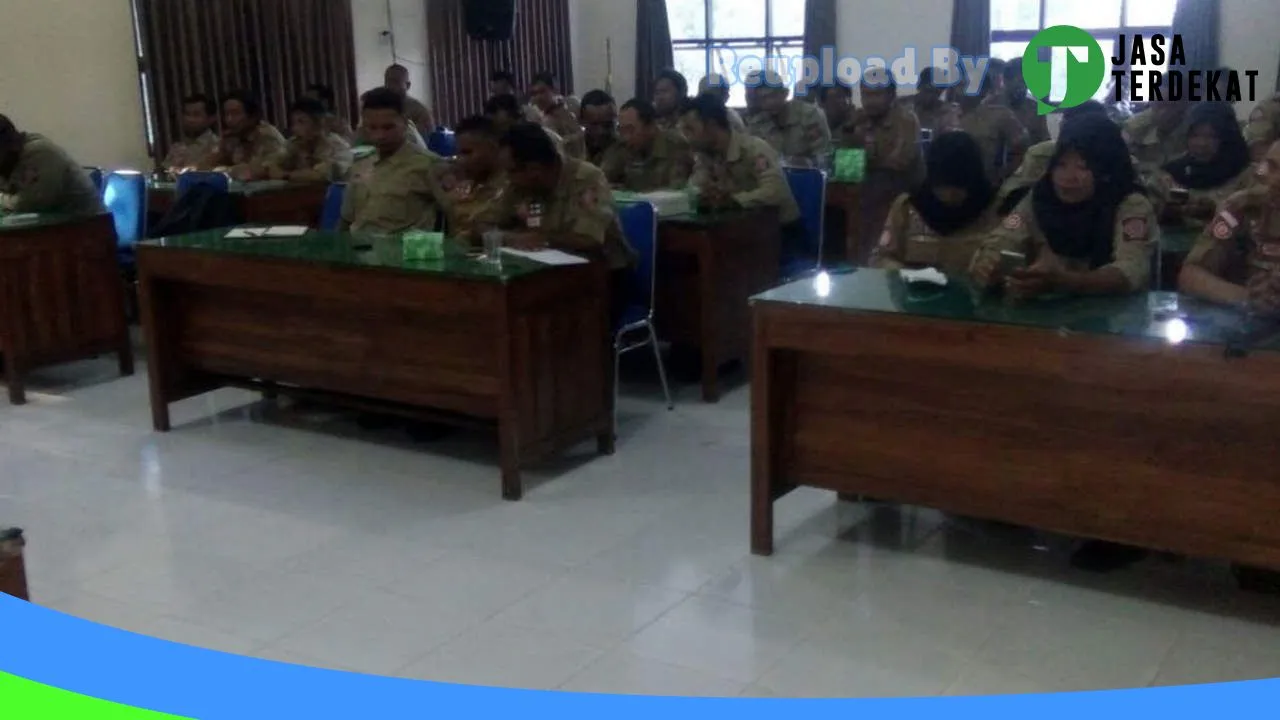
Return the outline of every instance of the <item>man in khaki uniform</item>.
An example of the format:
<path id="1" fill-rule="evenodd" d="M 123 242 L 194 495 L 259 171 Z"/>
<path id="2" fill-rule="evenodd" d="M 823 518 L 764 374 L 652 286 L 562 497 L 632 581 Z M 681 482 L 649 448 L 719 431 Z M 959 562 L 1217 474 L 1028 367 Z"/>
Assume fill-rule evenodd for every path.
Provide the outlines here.
<path id="1" fill-rule="evenodd" d="M 268 165 L 281 157 L 286 152 L 286 140 L 278 130 L 263 119 L 260 105 L 257 100 L 246 93 L 237 91 L 229 94 L 223 99 L 223 136 L 217 149 L 208 161 L 204 169 L 227 168 L 234 179 L 245 181 L 262 179 L 268 176 Z"/>
<path id="2" fill-rule="evenodd" d="M 1191 104 L 1184 101 L 1165 101 L 1157 103 L 1128 120 L 1124 125 L 1124 137 L 1131 154 L 1139 160 L 1139 172 L 1145 176 L 1153 176 L 1157 170 L 1185 153 L 1187 137 L 1186 117 Z"/>
<path id="3" fill-rule="evenodd" d="M 1255 161 L 1261 160 L 1273 143 L 1280 139 L 1280 94 L 1262 101 L 1252 111 L 1245 129 L 1245 137 L 1250 146 Z"/>
<path id="4" fill-rule="evenodd" d="M 652 103 L 656 110 L 658 115 L 657 123 L 660 129 L 669 130 L 679 130 L 681 109 L 688 98 L 689 92 L 689 84 L 687 79 L 679 72 L 671 68 L 667 68 L 658 73 L 653 85 Z"/>
<path id="5" fill-rule="evenodd" d="M 8 117 L 0 114 L 0 213 L 53 213 L 81 216 L 95 215 L 105 211 L 100 197 L 87 172 L 62 149 L 44 137 L 33 133 L 20 132 Z"/>
<path id="6" fill-rule="evenodd" d="M 563 97 L 558 94 L 554 76 L 549 73 L 541 73 L 534 76 L 530 94 L 533 105 L 543 114 L 543 125 L 562 139 L 561 148 L 566 155 L 574 159 L 585 159 L 586 155 L 585 139 L 579 120 L 568 108 Z"/>
<path id="7" fill-rule="evenodd" d="M 961 109 L 960 129 L 971 135 L 978 143 L 982 152 L 986 177 L 993 187 L 999 187 L 1020 165 L 1027 148 L 1027 132 L 1009 107 L 990 102 L 995 92 L 993 83 L 985 83 L 982 95 L 959 94 L 956 100 Z"/>
<path id="8" fill-rule="evenodd" d="M 356 232 L 396 233 L 412 229 L 432 230 L 437 226 L 438 212 L 444 203 L 444 193 L 439 184 L 438 165 L 442 160 L 432 153 L 412 146 L 406 139 L 407 120 L 403 97 L 391 90 L 383 88 L 366 93 L 362 113 L 362 123 L 377 149 L 377 155 L 369 175 L 352 183 L 345 194 L 341 217 L 341 229 Z"/>
<path id="9" fill-rule="evenodd" d="M 353 163 L 352 151 L 348 143 L 338 135 L 328 132 L 326 125 L 327 112 L 323 104 L 316 100 L 305 98 L 296 102 L 290 110 L 293 137 L 289 140 L 285 154 L 268 165 L 270 178 L 298 182 L 333 182 L 345 179 Z"/>
<path id="10" fill-rule="evenodd" d="M 1004 92 L 990 96 L 989 102 L 1008 107 L 1028 134 L 1028 145 L 1048 141 L 1051 137 L 1047 122 L 1047 116 L 1039 114 L 1037 103 L 1030 96 L 1022 71 L 1023 63 L 1021 58 L 1015 58 L 1006 65 L 1003 75 L 1004 81 Z"/>
<path id="11" fill-rule="evenodd" d="M 956 103 L 944 101 L 942 90 L 936 86 L 933 79 L 934 68 L 927 68 L 920 73 L 915 95 L 898 98 L 898 102 L 905 108 L 911 110 L 915 115 L 921 129 L 931 131 L 935 136 L 944 132 L 960 129 L 960 108 Z"/>
<path id="12" fill-rule="evenodd" d="M 324 125 L 327 131 L 339 136 L 350 145 L 355 141 L 355 133 L 350 120 L 336 108 L 336 99 L 334 91 L 330 86 L 319 83 L 315 83 L 308 86 L 304 97 L 319 101 L 325 109 Z"/>
<path id="13" fill-rule="evenodd" d="M 182 135 L 174 141 L 162 164 L 165 169 L 171 172 L 184 170 L 201 166 L 216 150 L 219 143 L 218 135 L 214 132 L 217 119 L 217 111 L 215 103 L 207 96 L 202 94 L 193 94 L 183 99 L 181 125 Z"/>
<path id="14" fill-rule="evenodd" d="M 730 98 L 729 83 L 724 77 L 718 74 L 712 74 L 702 79 L 699 84 L 699 95 L 710 93 L 723 104 L 725 104 L 731 127 L 735 132 L 748 132 L 747 126 L 742 116 L 733 108 L 728 107 L 727 104 Z M 678 122 L 674 129 L 679 129 Z"/>
<path id="15" fill-rule="evenodd" d="M 615 144 L 605 153 L 601 167 L 606 177 L 611 184 L 633 192 L 648 192 L 656 190 L 682 188 L 687 184 L 693 170 L 694 160 L 691 148 L 687 140 L 677 130 L 662 130 L 657 127 L 656 109 L 647 101 L 636 99 L 624 104 L 619 121 L 621 141 Z"/>
<path id="16" fill-rule="evenodd" d="M 609 94 L 599 90 L 592 90 L 585 95 L 581 104 L 581 124 L 584 130 L 586 158 L 591 164 L 601 167 L 606 154 L 618 141 L 618 111 L 615 101 Z"/>
<path id="17" fill-rule="evenodd" d="M 448 222 L 448 232 L 454 236 L 478 236 L 478 221 L 484 217 L 490 207 L 506 190 L 507 183 L 502 166 L 499 148 L 501 139 L 493 122 L 484 116 L 474 116 L 463 120 L 455 130 L 457 142 L 457 158 L 451 162 L 441 164 L 439 174 Z"/>
<path id="18" fill-rule="evenodd" d="M 896 103 L 897 87 L 888 73 L 884 68 L 872 67 L 865 73 L 861 90 L 863 106 L 839 132 L 839 144 L 844 147 L 861 147 L 867 150 L 867 169 L 893 172 L 918 180 L 923 170 L 919 145 L 920 127 L 914 114 Z"/>
<path id="19" fill-rule="evenodd" d="M 407 68 L 397 63 L 388 67 L 384 74 L 384 86 L 400 95 L 404 100 L 406 116 L 419 133 L 424 137 L 429 136 L 436 128 L 436 122 L 429 108 L 408 94 L 412 86 Z"/>
<path id="20" fill-rule="evenodd" d="M 759 112 L 752 116 L 748 126 L 750 134 L 765 140 L 778 152 L 784 163 L 807 167 L 817 167 L 820 160 L 830 155 L 832 149 L 831 134 L 824 114 L 815 104 L 789 99 L 789 90 L 781 84 L 781 77 L 771 71 L 763 74 L 755 73 L 747 78 L 747 83 L 758 85 Z"/>
<path id="21" fill-rule="evenodd" d="M 832 85 L 823 85 L 817 88 L 816 93 L 817 104 L 822 110 L 826 118 L 829 131 L 835 132 L 851 119 L 854 109 L 852 102 L 852 92 L 850 88 L 837 83 Z"/>

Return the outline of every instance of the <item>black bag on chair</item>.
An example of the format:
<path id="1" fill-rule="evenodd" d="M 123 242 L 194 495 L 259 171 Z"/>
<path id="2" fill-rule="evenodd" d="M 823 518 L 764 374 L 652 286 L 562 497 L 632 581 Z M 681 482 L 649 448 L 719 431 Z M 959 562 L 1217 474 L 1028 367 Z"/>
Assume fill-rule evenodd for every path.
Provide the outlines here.
<path id="1" fill-rule="evenodd" d="M 184 193 L 148 234 L 152 238 L 166 237 L 241 225 L 244 220 L 232 196 L 223 190 L 203 185 L 197 185 Z"/>

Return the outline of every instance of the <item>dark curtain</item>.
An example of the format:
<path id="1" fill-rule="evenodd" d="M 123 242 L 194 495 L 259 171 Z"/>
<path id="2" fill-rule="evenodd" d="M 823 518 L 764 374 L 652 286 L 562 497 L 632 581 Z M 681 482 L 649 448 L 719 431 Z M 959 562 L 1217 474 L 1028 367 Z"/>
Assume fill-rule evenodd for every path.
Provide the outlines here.
<path id="1" fill-rule="evenodd" d="M 836 47 L 837 19 L 837 0 L 805 0 L 804 42 L 804 54 L 808 57 L 820 58 L 823 47 Z M 832 82 L 834 78 L 822 77 L 821 82 Z"/>
<path id="2" fill-rule="evenodd" d="M 308 84 L 323 83 L 333 87 L 338 111 L 350 118 L 357 102 L 353 24 L 350 0 L 134 0 L 143 52 L 140 68 L 148 94 L 147 110 L 157 138 L 152 155 L 163 155 L 178 132 L 182 97 L 199 92 L 215 98 L 240 88 L 258 96 L 267 120 L 286 131 L 288 106 L 303 94 Z"/>
<path id="3" fill-rule="evenodd" d="M 511 40 L 501 42 L 474 40 L 467 35 L 462 0 L 431 0 L 427 4 L 427 21 L 431 94 L 430 104 L 438 122 L 451 126 L 464 117 L 482 112 L 491 73 L 502 68 L 515 74 L 519 88 L 525 88 L 534 73 L 546 71 L 555 74 L 561 93 L 570 94 L 573 88 L 571 34 L 568 0 L 516 0 L 517 9 L 515 34 Z"/>
<path id="4" fill-rule="evenodd" d="M 962 56 L 986 56 L 990 54 L 990 0 L 954 0 L 953 5 L 951 40 L 952 45 Z"/>
<path id="5" fill-rule="evenodd" d="M 635 87 L 635 98 L 652 98 L 654 80 L 659 72 L 674 65 L 673 48 L 670 32 L 666 0 L 637 0 L 637 28 L 635 66 L 636 70 Z"/>
<path id="6" fill-rule="evenodd" d="M 1220 4 L 1219 0 L 1178 0 L 1173 21 L 1173 35 L 1181 35 L 1186 56 L 1186 66 L 1190 69 L 1210 70 L 1219 67 L 1219 50 Z"/>

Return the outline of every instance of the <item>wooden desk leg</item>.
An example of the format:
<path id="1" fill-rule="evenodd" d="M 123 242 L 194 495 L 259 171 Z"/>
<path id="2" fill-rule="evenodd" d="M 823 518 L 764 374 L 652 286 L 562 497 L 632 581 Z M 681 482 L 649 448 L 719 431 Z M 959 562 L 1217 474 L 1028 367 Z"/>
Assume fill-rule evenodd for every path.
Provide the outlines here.
<path id="1" fill-rule="evenodd" d="M 520 459 L 517 444 L 517 439 L 507 420 L 500 420 L 498 426 L 500 449 L 500 454 L 502 493 L 503 499 L 509 501 L 520 501 L 523 496 L 523 486 L 520 465 Z"/>
<path id="2" fill-rule="evenodd" d="M 718 278 L 716 274 L 716 259 L 713 255 L 711 237 L 705 237 L 698 256 L 700 285 L 701 345 L 701 380 L 703 401 L 712 404 L 719 402 L 721 395 L 718 381 L 721 362 L 717 322 L 718 318 Z"/>
<path id="3" fill-rule="evenodd" d="M 135 359 L 130 335 L 127 323 L 126 325 L 118 354 L 118 361 L 119 371 L 121 375 L 127 377 L 132 376 L 135 372 Z"/>
<path id="4" fill-rule="evenodd" d="M 773 483 L 775 475 L 775 435 L 777 423 L 774 417 L 772 377 L 774 360 L 766 345 L 761 319 L 756 315 L 752 351 L 751 420 L 751 553 L 761 556 L 771 556 L 774 552 L 774 502 Z"/>
<path id="5" fill-rule="evenodd" d="M 8 394 L 9 400 L 12 405 L 26 405 L 25 387 L 23 373 L 19 368 L 16 359 L 12 357 L 5 357 L 4 362 L 5 376 L 8 389 Z"/>
<path id="6" fill-rule="evenodd" d="M 163 300 L 156 285 L 143 273 L 138 281 L 140 317 L 143 327 L 147 350 L 149 393 L 154 429 L 158 432 L 170 432 L 171 425 L 166 388 L 168 384 L 165 376 L 171 371 L 172 354 L 166 340 L 168 327 L 160 327 L 160 323 L 167 322 L 167 313 L 157 309 Z"/>

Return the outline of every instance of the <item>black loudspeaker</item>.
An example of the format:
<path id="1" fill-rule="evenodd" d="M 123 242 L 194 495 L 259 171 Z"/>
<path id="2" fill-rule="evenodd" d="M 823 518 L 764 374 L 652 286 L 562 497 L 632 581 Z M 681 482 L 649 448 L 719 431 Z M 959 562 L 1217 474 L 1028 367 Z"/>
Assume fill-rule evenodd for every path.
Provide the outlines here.
<path id="1" fill-rule="evenodd" d="M 513 37 L 517 13 L 516 0 L 463 0 L 466 28 L 468 35 L 477 40 L 506 41 Z"/>

